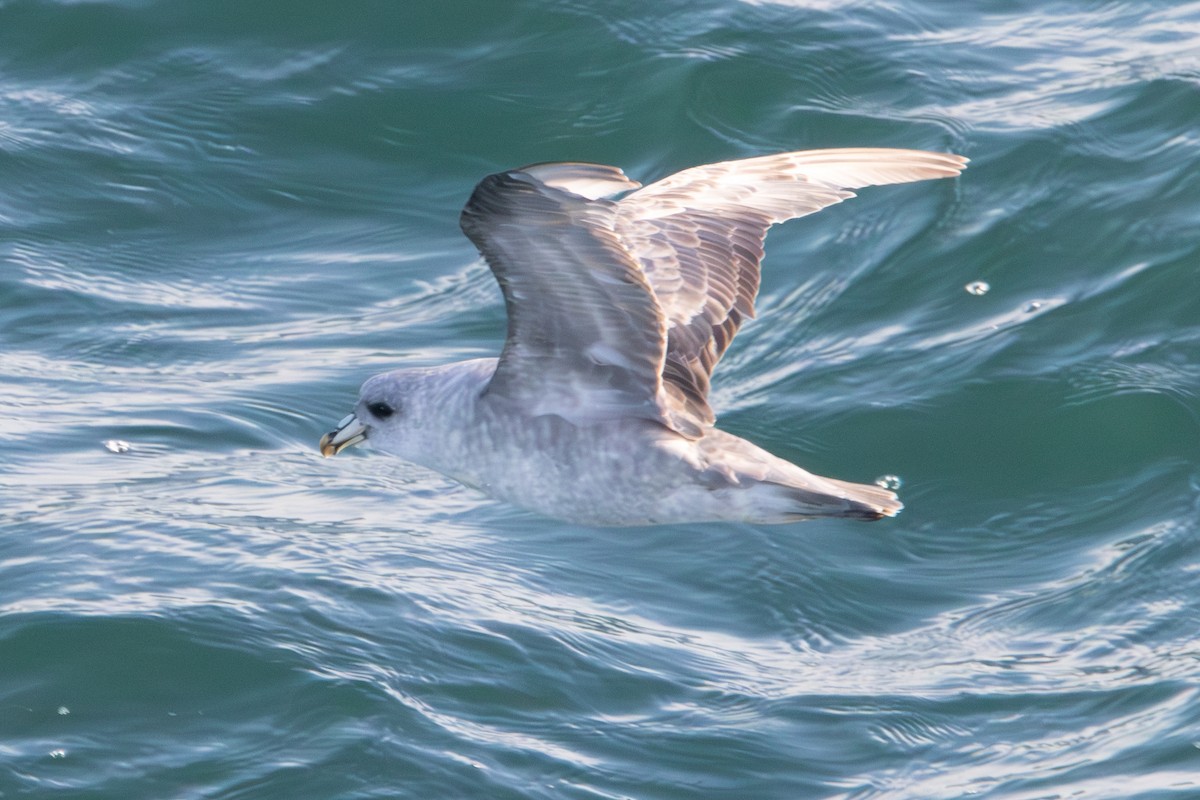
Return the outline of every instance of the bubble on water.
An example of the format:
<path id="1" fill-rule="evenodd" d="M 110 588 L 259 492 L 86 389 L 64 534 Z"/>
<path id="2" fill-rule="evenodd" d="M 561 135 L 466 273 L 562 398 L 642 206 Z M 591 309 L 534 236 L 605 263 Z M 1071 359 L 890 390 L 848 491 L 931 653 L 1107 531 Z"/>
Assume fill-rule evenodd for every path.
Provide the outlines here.
<path id="1" fill-rule="evenodd" d="M 1036 312 L 1042 308 L 1043 304 L 1041 301 L 1035 301 L 1030 302 L 1026 305 L 1024 310 L 1028 313 Z"/>
<path id="2" fill-rule="evenodd" d="M 60 706 L 57 710 L 57 714 L 63 716 L 68 715 L 71 713 L 68 707 L 64 706 Z"/>
<path id="3" fill-rule="evenodd" d="M 970 294 L 976 296 L 980 296 L 986 294 L 990 289 L 990 285 L 984 281 L 974 281 L 965 285 L 964 289 Z"/>
<path id="4" fill-rule="evenodd" d="M 886 474 L 875 479 L 874 483 L 883 488 L 893 491 L 898 490 L 902 484 L 901 478 L 893 474 Z"/>
<path id="5" fill-rule="evenodd" d="M 131 445 L 123 440 L 111 439 L 103 442 L 105 449 L 112 453 L 121 454 L 128 453 L 131 449 Z"/>

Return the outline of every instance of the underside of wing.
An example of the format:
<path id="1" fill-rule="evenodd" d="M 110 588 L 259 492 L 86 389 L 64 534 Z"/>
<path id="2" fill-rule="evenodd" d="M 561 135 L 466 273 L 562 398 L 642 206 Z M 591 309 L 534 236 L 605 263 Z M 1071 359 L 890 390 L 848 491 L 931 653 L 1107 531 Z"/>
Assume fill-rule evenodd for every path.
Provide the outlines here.
<path id="1" fill-rule="evenodd" d="M 853 196 L 852 188 L 957 176 L 967 160 L 957 155 L 912 150 L 853 148 L 794 152 L 707 165 L 684 170 L 627 195 L 617 202 L 615 229 L 621 241 L 640 264 L 665 318 L 668 340 L 663 366 L 663 390 L 670 399 L 676 426 L 710 426 L 715 419 L 707 401 L 711 373 L 746 317 L 752 317 L 759 285 L 764 236 L 771 224 L 806 215 Z"/>
<path id="2" fill-rule="evenodd" d="M 606 419 L 641 416 L 666 423 L 661 406 L 661 373 L 665 347 L 665 323 L 643 271 L 614 233 L 615 203 L 599 198 L 637 187 L 615 168 L 584 164 L 541 164 L 486 177 L 476 188 L 461 216 L 462 228 L 484 256 L 503 290 L 508 316 L 508 333 L 495 375 L 486 390 L 489 396 L 518 404 L 530 414 L 556 414 L 577 423 Z"/>

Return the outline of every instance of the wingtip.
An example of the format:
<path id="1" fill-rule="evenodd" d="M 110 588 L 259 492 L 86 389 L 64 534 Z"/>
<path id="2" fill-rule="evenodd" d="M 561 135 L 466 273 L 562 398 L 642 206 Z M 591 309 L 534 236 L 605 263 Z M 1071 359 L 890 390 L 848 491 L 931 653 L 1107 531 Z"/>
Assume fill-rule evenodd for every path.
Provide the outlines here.
<path id="1" fill-rule="evenodd" d="M 815 179 L 847 188 L 859 188 L 870 185 L 882 185 L 925 180 L 957 177 L 966 167 L 970 159 L 959 154 L 935 151 L 888 148 L 839 148 L 781 154 L 780 158 L 789 162 L 792 168 Z"/>

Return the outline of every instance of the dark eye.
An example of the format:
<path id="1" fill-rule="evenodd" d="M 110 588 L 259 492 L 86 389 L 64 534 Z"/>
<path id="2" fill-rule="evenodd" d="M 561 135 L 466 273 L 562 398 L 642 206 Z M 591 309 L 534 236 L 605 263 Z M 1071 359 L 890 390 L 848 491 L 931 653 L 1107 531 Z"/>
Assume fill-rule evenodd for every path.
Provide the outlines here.
<path id="1" fill-rule="evenodd" d="M 376 402 L 368 403 L 366 407 L 369 412 L 375 417 L 382 420 L 391 417 L 395 410 L 387 402 L 378 401 Z"/>

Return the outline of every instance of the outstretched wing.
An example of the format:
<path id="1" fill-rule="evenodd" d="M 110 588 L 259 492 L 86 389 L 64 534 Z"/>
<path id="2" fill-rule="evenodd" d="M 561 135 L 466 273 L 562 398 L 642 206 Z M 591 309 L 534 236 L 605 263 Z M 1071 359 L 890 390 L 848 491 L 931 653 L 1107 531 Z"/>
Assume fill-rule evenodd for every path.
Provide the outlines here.
<path id="1" fill-rule="evenodd" d="M 531 414 L 556 414 L 575 422 L 640 416 L 670 424 L 664 413 L 660 390 L 667 326 L 640 264 L 633 259 L 614 231 L 616 204 L 602 197 L 639 187 L 616 168 L 589 164 L 541 164 L 492 175 L 480 182 L 461 214 L 461 227 L 482 253 L 503 290 L 508 316 L 508 333 L 495 374 L 486 390 L 488 395 L 517 403 Z"/>
<path id="2" fill-rule="evenodd" d="M 851 148 L 793 152 L 689 168 L 627 195 L 616 204 L 615 232 L 642 268 L 666 320 L 668 342 L 663 367 L 663 388 L 672 399 L 670 412 L 677 425 L 704 427 L 715 421 L 707 400 L 711 373 L 746 317 L 753 317 L 765 234 L 772 224 L 803 216 L 853 196 L 852 188 L 956 176 L 968 160 L 958 155 L 898 149 Z"/>

